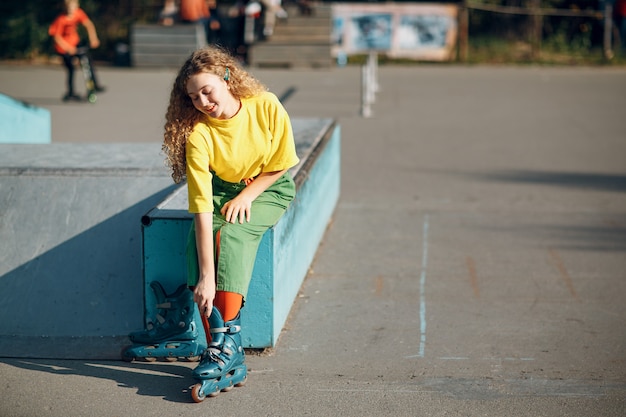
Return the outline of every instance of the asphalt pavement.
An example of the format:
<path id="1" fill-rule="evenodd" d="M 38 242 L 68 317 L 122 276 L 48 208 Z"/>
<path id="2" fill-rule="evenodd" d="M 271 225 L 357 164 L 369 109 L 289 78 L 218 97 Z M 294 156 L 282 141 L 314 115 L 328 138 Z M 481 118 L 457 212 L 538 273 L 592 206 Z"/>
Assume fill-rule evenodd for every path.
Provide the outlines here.
<path id="1" fill-rule="evenodd" d="M 250 69 L 282 99 L 291 117 L 333 117 L 340 123 L 342 143 L 341 199 L 275 349 L 248 353 L 248 385 L 195 405 L 190 396 L 192 362 L 133 362 L 0 358 L 0 416 L 337 416 L 626 416 L 626 143 L 626 69 L 620 68 L 552 67 L 423 66 L 380 66 L 378 91 L 370 118 L 361 117 L 361 69 L 354 66 L 324 70 Z M 99 67 L 100 78 L 107 89 L 95 103 L 62 103 L 64 76 L 62 67 L 0 64 L 0 92 L 51 110 L 53 142 L 85 143 L 142 142 L 159 146 L 169 91 L 176 71 Z"/>

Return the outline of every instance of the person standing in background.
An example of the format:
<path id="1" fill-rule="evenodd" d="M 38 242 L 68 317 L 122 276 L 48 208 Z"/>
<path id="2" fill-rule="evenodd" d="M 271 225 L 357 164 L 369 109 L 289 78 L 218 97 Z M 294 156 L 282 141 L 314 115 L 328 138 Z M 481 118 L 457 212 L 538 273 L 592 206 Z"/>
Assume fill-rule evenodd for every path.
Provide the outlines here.
<path id="1" fill-rule="evenodd" d="M 282 0 L 260 0 L 264 7 L 264 22 L 263 35 L 266 37 L 270 37 L 273 35 L 274 29 L 276 22 L 276 18 L 287 19 L 288 15 L 286 11 L 282 7 Z"/>
<path id="2" fill-rule="evenodd" d="M 619 33 L 619 39 L 622 52 L 626 54 L 626 0 L 616 0 L 614 7 L 614 15 L 616 23 Z"/>
<path id="3" fill-rule="evenodd" d="M 176 20 L 178 13 L 178 8 L 176 4 L 175 0 L 165 0 L 163 8 L 159 14 L 159 23 L 165 26 L 170 26 L 174 24 Z"/>
<path id="4" fill-rule="evenodd" d="M 181 22 L 186 23 L 200 23 L 204 26 L 206 40 L 210 45 L 214 40 L 214 30 L 219 29 L 219 23 L 214 19 L 212 19 L 211 14 L 207 0 L 181 0 L 180 5 L 179 14 Z"/>
<path id="5" fill-rule="evenodd" d="M 207 0 L 207 4 L 210 14 L 208 23 L 207 40 L 208 44 L 222 44 L 221 35 L 221 28 L 222 30 L 221 17 L 217 5 L 217 0 Z"/>

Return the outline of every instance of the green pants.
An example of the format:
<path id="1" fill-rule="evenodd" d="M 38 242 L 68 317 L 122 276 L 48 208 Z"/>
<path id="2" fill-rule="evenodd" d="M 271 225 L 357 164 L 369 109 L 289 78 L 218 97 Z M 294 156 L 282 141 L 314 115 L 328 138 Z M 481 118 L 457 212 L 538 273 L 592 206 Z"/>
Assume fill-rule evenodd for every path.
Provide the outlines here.
<path id="1" fill-rule="evenodd" d="M 221 207 L 240 193 L 246 185 L 242 183 L 229 183 L 213 175 L 213 232 L 214 244 L 217 232 L 220 231 L 220 237 L 219 258 L 216 270 L 216 290 L 239 293 L 246 297 L 254 266 L 259 244 L 265 232 L 276 223 L 284 213 L 295 196 L 295 184 L 290 174 L 286 173 L 253 201 L 251 208 L 251 220 L 242 224 L 226 222 L 224 216 L 220 214 Z M 195 286 L 198 280 L 199 272 L 198 260 L 195 236 L 195 222 L 192 222 L 187 244 L 187 280 L 189 286 Z"/>

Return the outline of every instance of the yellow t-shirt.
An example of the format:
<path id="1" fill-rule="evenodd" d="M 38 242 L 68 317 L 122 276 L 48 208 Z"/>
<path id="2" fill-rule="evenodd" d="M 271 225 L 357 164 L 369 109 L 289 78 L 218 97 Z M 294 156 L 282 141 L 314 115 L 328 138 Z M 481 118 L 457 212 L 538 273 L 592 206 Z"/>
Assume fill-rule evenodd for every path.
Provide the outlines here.
<path id="1" fill-rule="evenodd" d="M 186 148 L 186 171 L 188 185 L 189 209 L 190 213 L 213 212 L 212 170 L 220 179 L 228 182 L 237 183 L 245 179 L 252 178 L 263 172 L 273 172 L 291 168 L 299 162 L 296 152 L 292 128 L 288 114 L 276 96 L 268 91 L 257 96 L 241 100 L 242 106 L 238 113 L 230 119 L 222 120 L 209 117 L 195 126 L 187 141 Z"/>

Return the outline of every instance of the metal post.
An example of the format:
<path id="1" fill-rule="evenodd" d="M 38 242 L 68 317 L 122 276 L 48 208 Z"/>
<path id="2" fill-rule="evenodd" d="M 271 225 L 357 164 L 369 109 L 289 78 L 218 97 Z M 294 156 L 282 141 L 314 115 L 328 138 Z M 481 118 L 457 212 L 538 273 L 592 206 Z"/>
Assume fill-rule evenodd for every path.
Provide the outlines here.
<path id="1" fill-rule="evenodd" d="M 366 118 L 368 118 L 372 116 L 369 88 L 369 70 L 368 65 L 363 65 L 361 68 L 361 115 Z"/>
<path id="2" fill-rule="evenodd" d="M 604 13 L 604 28 L 603 45 L 604 59 L 608 60 L 612 59 L 614 55 L 613 53 L 611 40 L 612 36 L 612 25 L 613 21 L 612 18 L 613 10 L 613 6 L 610 2 L 606 2 Z M 623 42 L 625 40 L 620 40 Z"/>
<path id="3" fill-rule="evenodd" d="M 378 76 L 378 54 L 374 51 L 370 51 L 368 57 L 368 64 L 371 78 L 370 78 L 372 94 L 372 104 L 375 100 L 374 95 L 379 91 Z"/>
<path id="4" fill-rule="evenodd" d="M 541 53 L 542 36 L 543 28 L 543 16 L 541 13 L 541 0 L 532 0 L 531 7 L 533 14 L 532 37 L 531 42 L 532 50 L 531 52 L 533 60 L 539 60 Z"/>
<path id="5" fill-rule="evenodd" d="M 469 10 L 467 6 L 467 0 L 464 0 L 459 10 L 458 27 L 458 58 L 460 62 L 466 62 L 468 58 L 469 42 Z"/>

